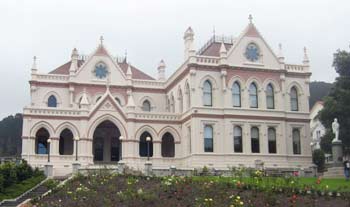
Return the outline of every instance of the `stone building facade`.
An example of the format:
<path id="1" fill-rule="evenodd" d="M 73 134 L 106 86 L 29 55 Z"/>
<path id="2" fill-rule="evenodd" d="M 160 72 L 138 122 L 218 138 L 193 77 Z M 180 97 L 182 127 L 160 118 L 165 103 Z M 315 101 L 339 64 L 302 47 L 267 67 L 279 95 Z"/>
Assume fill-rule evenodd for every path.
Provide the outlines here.
<path id="1" fill-rule="evenodd" d="M 149 156 L 154 167 L 165 168 L 173 165 L 179 168 L 193 168 L 206 166 L 220 168 L 239 165 L 254 166 L 257 161 L 264 161 L 265 167 L 278 168 L 306 168 L 311 166 L 309 111 L 308 107 L 310 70 L 308 57 L 305 48 L 303 62 L 298 65 L 286 64 L 280 44 L 277 55 L 268 45 L 250 19 L 249 24 L 237 38 L 231 38 L 214 36 L 199 50 L 194 49 L 194 31 L 189 27 L 184 34 L 184 61 L 170 77 L 165 77 L 165 62 L 161 61 L 158 67 L 158 77 L 155 79 L 128 63 L 126 59 L 114 58 L 107 50 L 102 40 L 96 49 L 88 56 L 81 56 L 74 48 L 70 61 L 47 74 L 39 73 L 35 60 L 32 68 L 30 84 L 31 103 L 24 108 L 22 157 L 34 166 L 44 166 L 48 160 L 48 153 L 56 175 L 70 173 L 72 164 L 77 159 L 83 168 L 104 164 L 114 164 L 121 162 L 136 169 L 142 169 Z"/>

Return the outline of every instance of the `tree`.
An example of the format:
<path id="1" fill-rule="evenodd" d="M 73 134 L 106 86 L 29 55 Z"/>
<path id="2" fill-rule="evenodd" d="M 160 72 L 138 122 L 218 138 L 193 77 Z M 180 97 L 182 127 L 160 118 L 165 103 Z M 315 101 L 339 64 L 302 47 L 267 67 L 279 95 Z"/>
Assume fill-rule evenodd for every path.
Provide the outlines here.
<path id="1" fill-rule="evenodd" d="M 23 119 L 21 114 L 17 114 L 14 116 L 9 116 L 0 121 L 0 156 L 20 156 L 21 152 L 21 145 L 22 127 Z"/>
<path id="2" fill-rule="evenodd" d="M 339 130 L 339 139 L 343 142 L 345 153 L 349 154 L 350 150 L 350 140 L 349 136 L 350 132 L 350 53 L 346 51 L 342 51 L 338 50 L 334 55 L 333 65 L 336 71 L 339 75 L 336 80 L 334 86 L 331 90 L 330 94 L 324 98 L 324 108 L 319 113 L 321 123 L 325 126 L 326 130 L 326 134 L 322 137 L 321 146 L 324 151 L 329 153 L 331 150 L 331 141 L 334 137 L 331 125 L 335 118 L 337 118 L 340 125 Z"/>

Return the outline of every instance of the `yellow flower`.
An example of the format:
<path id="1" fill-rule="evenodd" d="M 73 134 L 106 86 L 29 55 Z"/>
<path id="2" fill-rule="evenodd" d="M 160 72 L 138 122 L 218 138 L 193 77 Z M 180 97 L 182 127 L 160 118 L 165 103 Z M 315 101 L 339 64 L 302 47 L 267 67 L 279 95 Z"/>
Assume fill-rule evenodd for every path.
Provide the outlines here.
<path id="1" fill-rule="evenodd" d="M 240 204 L 241 205 L 243 206 L 244 203 L 241 201 Z"/>
<path id="2" fill-rule="evenodd" d="M 237 196 L 237 199 L 240 200 L 240 196 Z"/>

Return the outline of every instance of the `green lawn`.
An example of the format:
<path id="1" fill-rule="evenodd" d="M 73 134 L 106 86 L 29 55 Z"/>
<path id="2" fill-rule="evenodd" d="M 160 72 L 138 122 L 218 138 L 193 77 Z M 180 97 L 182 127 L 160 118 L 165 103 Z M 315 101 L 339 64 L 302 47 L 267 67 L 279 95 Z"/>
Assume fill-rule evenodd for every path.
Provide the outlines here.
<path id="1" fill-rule="evenodd" d="M 5 199 L 12 199 L 17 197 L 28 190 L 32 188 L 38 184 L 46 178 L 44 175 L 38 175 L 40 176 L 33 177 L 23 181 L 23 182 L 15 184 L 7 188 L 5 188 L 3 192 L 0 192 L 0 201 L 4 200 Z"/>

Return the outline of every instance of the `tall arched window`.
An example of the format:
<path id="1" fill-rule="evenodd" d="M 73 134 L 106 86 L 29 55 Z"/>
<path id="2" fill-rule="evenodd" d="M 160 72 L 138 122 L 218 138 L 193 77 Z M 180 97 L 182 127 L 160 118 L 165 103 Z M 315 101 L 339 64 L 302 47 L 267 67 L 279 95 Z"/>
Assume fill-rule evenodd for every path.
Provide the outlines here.
<path id="1" fill-rule="evenodd" d="M 44 128 L 41 128 L 37 131 L 36 136 L 36 140 L 35 150 L 36 154 L 48 154 L 48 144 L 47 140 L 49 139 L 50 135 L 48 131 Z"/>
<path id="2" fill-rule="evenodd" d="M 207 80 L 204 82 L 203 89 L 203 105 L 206 106 L 212 106 L 212 85 L 209 80 Z"/>
<path id="3" fill-rule="evenodd" d="M 151 110 L 151 105 L 149 101 L 147 100 L 145 100 L 142 105 L 142 110 L 148 112 L 152 111 Z"/>
<path id="4" fill-rule="evenodd" d="M 74 150 L 73 149 L 74 147 L 73 136 L 72 132 L 68 129 L 65 129 L 61 132 L 60 136 L 59 143 L 59 154 L 62 155 L 72 155 Z"/>
<path id="5" fill-rule="evenodd" d="M 171 112 L 175 113 L 175 99 L 173 95 L 171 97 Z"/>
<path id="6" fill-rule="evenodd" d="M 152 157 L 153 155 L 153 139 L 149 132 L 143 132 L 140 137 L 139 148 L 139 153 L 140 157 L 147 157 L 148 155 L 148 143 L 149 145 L 149 157 Z M 151 141 L 147 142 L 147 137 L 150 137 L 151 139 Z"/>
<path id="7" fill-rule="evenodd" d="M 213 152 L 213 127 L 210 125 L 205 125 L 204 130 L 204 152 Z"/>
<path id="8" fill-rule="evenodd" d="M 249 91 L 250 107 L 251 108 L 258 108 L 258 94 L 257 87 L 255 83 L 251 83 L 253 84 L 250 84 Z"/>
<path id="9" fill-rule="evenodd" d="M 273 109 L 275 108 L 274 99 L 274 89 L 271 83 L 267 85 L 266 92 L 266 101 L 267 109 Z"/>
<path id="10" fill-rule="evenodd" d="M 259 129 L 256 127 L 252 127 L 251 130 L 251 147 L 252 153 L 258 153 L 260 152 L 259 137 Z"/>
<path id="11" fill-rule="evenodd" d="M 174 157 L 175 155 L 175 146 L 174 139 L 171 133 L 168 132 L 164 134 L 162 138 L 161 149 L 161 153 L 162 157 Z"/>
<path id="12" fill-rule="evenodd" d="M 234 129 L 234 152 L 239 152 L 239 153 L 243 152 L 242 134 L 242 128 L 239 126 L 235 126 Z"/>
<path id="13" fill-rule="evenodd" d="M 275 153 L 277 152 L 276 145 L 276 132 L 275 128 L 271 127 L 269 127 L 268 130 L 268 149 L 269 153 Z"/>
<path id="14" fill-rule="evenodd" d="M 298 128 L 294 128 L 292 132 L 293 146 L 293 153 L 296 154 L 301 154 L 300 138 L 300 130 Z"/>
<path id="15" fill-rule="evenodd" d="M 292 111 L 298 111 L 298 93 L 296 88 L 295 87 L 294 85 L 291 89 L 290 94 L 291 110 Z"/>
<path id="16" fill-rule="evenodd" d="M 57 107 L 57 100 L 55 96 L 54 95 L 50 95 L 52 96 L 49 96 L 48 101 L 48 107 Z"/>
<path id="17" fill-rule="evenodd" d="M 232 94 L 233 106 L 236 107 L 240 107 L 241 105 L 241 88 L 239 83 L 238 82 L 234 82 L 233 86 L 232 87 Z"/>

